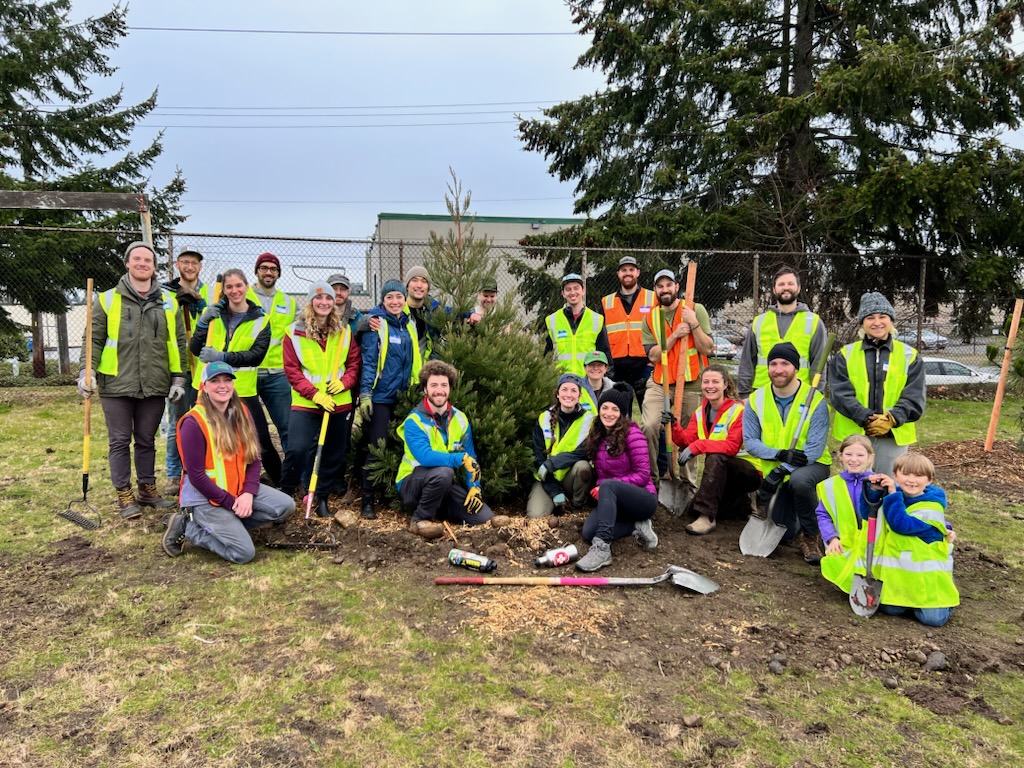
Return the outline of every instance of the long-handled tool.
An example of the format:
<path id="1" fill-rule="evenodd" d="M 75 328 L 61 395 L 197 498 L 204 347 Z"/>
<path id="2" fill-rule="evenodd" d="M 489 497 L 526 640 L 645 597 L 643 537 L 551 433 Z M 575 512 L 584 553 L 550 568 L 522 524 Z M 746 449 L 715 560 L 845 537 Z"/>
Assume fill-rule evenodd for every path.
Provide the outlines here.
<path id="1" fill-rule="evenodd" d="M 763 557 L 767 557 L 774 552 L 787 530 L 786 526 L 775 523 L 773 516 L 774 510 L 782 484 L 779 484 L 768 503 L 764 519 L 752 515 L 741 533 L 739 540 L 741 554 Z M 810 383 L 802 405 L 802 411 L 789 446 L 791 450 L 795 449 L 804 426 L 810 416 L 811 404 L 819 383 L 825 365 L 835 340 L 835 334 L 829 334 L 824 349 L 813 370 Z"/>
<path id="2" fill-rule="evenodd" d="M 658 498 L 677 517 L 683 516 L 692 498 L 693 487 L 684 469 L 678 467 L 677 462 L 678 450 L 671 438 L 670 432 L 666 430 L 666 441 L 671 450 L 670 455 L 670 477 L 669 486 L 664 499 Z M 679 353 L 675 379 L 674 398 L 672 412 L 680 426 L 686 426 L 683 420 L 682 410 L 685 385 L 685 372 L 689 363 L 686 349 Z M 694 295 L 697 264 L 696 261 L 689 261 L 687 268 L 684 297 L 682 306 L 694 309 L 695 305 Z"/>
<path id="3" fill-rule="evenodd" d="M 869 617 L 876 613 L 879 607 L 882 587 L 882 582 L 874 578 L 872 573 L 873 557 L 877 531 L 877 509 L 869 510 L 865 569 L 866 575 L 855 574 L 850 591 L 849 600 L 852 609 L 858 616 Z"/>
<path id="4" fill-rule="evenodd" d="M 305 519 L 310 519 L 312 505 L 318 483 L 318 478 L 321 462 L 322 454 L 331 413 L 325 410 L 322 417 L 315 457 L 305 501 Z M 335 379 L 341 362 L 340 358 L 343 344 L 339 338 L 327 382 L 328 386 Z"/>
<path id="5" fill-rule="evenodd" d="M 680 483 L 674 443 L 672 439 L 670 423 L 663 426 L 666 447 L 669 452 L 668 476 L 661 478 L 658 484 L 658 501 L 668 508 L 674 515 L 679 516 L 683 512 L 680 508 Z M 658 311 L 660 317 L 662 386 L 664 399 L 663 411 L 667 413 L 672 411 L 672 402 L 669 392 L 669 374 L 667 340 L 669 334 L 668 329 L 668 321 L 663 310 L 659 306 Z M 683 505 L 687 500 L 683 499 Z"/>
<path id="6" fill-rule="evenodd" d="M 623 577 L 477 577 L 470 576 L 450 577 L 438 577 L 433 581 L 437 585 L 456 585 L 479 586 L 513 585 L 534 586 L 578 586 L 601 587 L 626 586 L 652 586 L 671 579 L 672 583 L 703 594 L 710 594 L 718 589 L 719 585 L 710 579 L 682 567 L 669 565 L 665 573 L 655 577 L 645 578 Z"/>
<path id="7" fill-rule="evenodd" d="M 98 510 L 86 500 L 89 486 L 89 471 L 91 432 L 91 397 L 84 400 L 83 462 L 82 463 L 82 500 L 70 502 L 67 509 L 58 513 L 59 516 L 85 529 L 99 529 L 103 520 Z M 85 384 L 87 388 L 92 386 L 92 306 L 94 282 L 92 278 L 87 278 L 86 300 L 85 359 Z"/>

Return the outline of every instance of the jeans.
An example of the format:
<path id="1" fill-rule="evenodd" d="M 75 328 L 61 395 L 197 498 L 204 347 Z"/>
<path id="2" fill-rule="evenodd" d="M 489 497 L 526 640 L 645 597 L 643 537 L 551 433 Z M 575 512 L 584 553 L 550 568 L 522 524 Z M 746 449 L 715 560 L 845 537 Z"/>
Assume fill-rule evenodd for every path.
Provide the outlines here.
<path id="1" fill-rule="evenodd" d="M 132 466 L 131 447 L 134 439 L 134 459 L 137 481 L 141 484 L 155 484 L 156 435 L 165 405 L 165 398 L 159 396 L 143 398 L 101 396 L 100 401 L 107 425 L 109 445 L 108 457 L 111 480 L 115 488 L 123 488 L 132 486 Z"/>
<path id="2" fill-rule="evenodd" d="M 283 521 L 296 510 L 294 500 L 278 490 L 261 484 L 258 493 L 254 496 L 251 517 L 240 518 L 231 510 L 205 503 L 194 505 L 191 509 L 191 519 L 186 523 L 185 536 L 194 545 L 210 551 L 229 562 L 243 564 L 253 560 L 256 550 L 248 531 L 262 526 Z"/>
<path id="3" fill-rule="evenodd" d="M 908 610 L 912 611 L 915 618 L 921 623 L 927 626 L 940 627 L 946 624 L 949 620 L 954 609 L 952 607 L 940 608 L 908 608 L 882 604 L 878 607 L 882 612 L 888 615 L 902 615 Z"/>
<path id="4" fill-rule="evenodd" d="M 597 507 L 584 522 L 582 528 L 582 538 L 589 543 L 594 538 L 599 538 L 607 543 L 632 534 L 635 522 L 652 518 L 657 508 L 657 496 L 643 488 L 616 480 L 605 480 L 600 486 Z"/>
<path id="5" fill-rule="evenodd" d="M 182 474 L 182 463 L 178 451 L 176 439 L 176 425 L 182 416 L 196 404 L 197 392 L 191 385 L 186 385 L 186 395 L 176 403 L 172 403 L 168 399 L 166 405 L 169 416 L 169 422 L 167 434 L 166 459 L 165 463 L 167 480 L 178 480 Z"/>
<path id="6" fill-rule="evenodd" d="M 411 521 L 438 519 L 470 525 L 480 525 L 493 518 L 493 512 L 486 503 L 477 514 L 469 514 L 464 505 L 468 491 L 465 487 L 455 482 L 455 470 L 450 467 L 431 467 L 419 466 L 403 479 L 399 491 L 404 504 L 415 507 Z"/>
<path id="7" fill-rule="evenodd" d="M 280 489 L 289 496 L 293 495 L 300 481 L 312 474 L 324 412 L 293 410 L 289 426 L 290 442 L 281 473 Z M 328 416 L 328 425 L 321 456 L 316 492 L 322 499 L 344 487 L 339 484 L 348 446 L 348 431 L 346 427 L 351 411 L 334 413 Z"/>
<path id="8" fill-rule="evenodd" d="M 262 370 L 258 372 L 257 387 L 257 394 L 263 402 L 278 433 L 283 452 L 287 455 L 288 447 L 288 431 L 290 418 L 292 389 L 283 371 L 271 373 Z"/>

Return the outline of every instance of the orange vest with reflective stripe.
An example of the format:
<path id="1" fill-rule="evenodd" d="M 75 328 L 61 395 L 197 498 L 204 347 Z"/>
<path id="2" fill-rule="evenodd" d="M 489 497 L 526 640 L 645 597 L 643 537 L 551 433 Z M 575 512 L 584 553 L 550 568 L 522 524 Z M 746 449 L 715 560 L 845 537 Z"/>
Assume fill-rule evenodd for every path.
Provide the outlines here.
<path id="1" fill-rule="evenodd" d="M 692 332 L 683 339 L 677 342 L 668 353 L 668 385 L 675 385 L 679 362 L 679 356 L 684 349 L 688 360 L 684 369 L 684 382 L 698 381 L 701 370 L 709 364 L 708 358 L 697 351 Z M 674 316 L 667 329 L 664 328 L 663 309 L 659 306 L 654 306 L 647 315 L 645 322 L 660 345 L 663 339 L 672 333 L 677 326 L 683 322 L 681 309 L 683 305 L 680 301 Z M 661 357 L 654 364 L 653 378 L 656 384 L 663 385 L 665 381 L 662 370 Z"/>
<path id="2" fill-rule="evenodd" d="M 183 455 L 180 437 L 180 426 L 182 421 L 189 416 L 193 417 L 201 429 L 206 440 L 205 470 L 208 477 L 219 487 L 236 497 L 241 494 L 246 474 L 245 454 L 240 445 L 233 456 L 225 457 L 214 448 L 214 442 L 205 415 L 205 408 L 198 404 L 179 419 L 176 437 L 179 453 Z M 245 418 L 251 418 L 244 404 Z M 210 500 L 211 505 L 219 506 L 214 501 Z"/>
<path id="3" fill-rule="evenodd" d="M 642 343 L 642 325 L 655 303 L 654 292 L 648 289 L 639 289 L 630 312 L 627 314 L 618 292 L 605 296 L 602 301 L 606 329 L 613 359 L 632 357 L 643 358 L 647 356 Z"/>

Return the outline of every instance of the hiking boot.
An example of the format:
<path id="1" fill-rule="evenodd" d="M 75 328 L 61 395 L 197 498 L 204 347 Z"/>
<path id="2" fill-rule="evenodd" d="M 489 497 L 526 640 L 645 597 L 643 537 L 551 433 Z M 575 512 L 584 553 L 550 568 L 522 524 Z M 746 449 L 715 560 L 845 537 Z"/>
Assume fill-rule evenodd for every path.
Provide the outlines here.
<path id="1" fill-rule="evenodd" d="M 360 490 L 358 486 L 354 485 L 348 487 L 343 495 L 338 501 L 339 504 L 343 506 L 353 505 L 360 494 Z"/>
<path id="2" fill-rule="evenodd" d="M 695 535 L 705 535 L 716 529 L 716 522 L 704 515 L 700 515 L 698 519 L 685 526 L 686 532 Z"/>
<path id="3" fill-rule="evenodd" d="M 176 476 L 168 477 L 164 493 L 169 496 L 177 497 L 180 492 L 180 477 Z"/>
<path id="4" fill-rule="evenodd" d="M 127 519 L 132 519 L 141 516 L 142 512 L 141 508 L 135 497 L 133 490 L 131 486 L 127 486 L 122 488 L 116 488 L 117 498 L 117 504 L 122 518 Z"/>
<path id="5" fill-rule="evenodd" d="M 658 545 L 659 540 L 657 534 L 654 532 L 651 519 L 647 519 L 635 522 L 632 535 L 636 540 L 638 544 L 649 550 L 654 550 Z"/>
<path id="6" fill-rule="evenodd" d="M 155 483 L 139 483 L 139 489 L 138 502 L 140 505 L 159 509 L 166 509 L 175 507 L 178 505 L 173 501 L 163 498 L 160 494 Z"/>
<path id="7" fill-rule="evenodd" d="M 166 554 L 171 557 L 176 557 L 181 555 L 186 541 L 185 530 L 188 517 L 185 513 L 172 513 L 165 516 L 163 521 L 166 528 L 162 538 L 162 547 Z"/>
<path id="8" fill-rule="evenodd" d="M 500 528 L 508 526 L 511 522 L 511 517 L 506 515 L 496 515 L 489 520 L 491 528 Z"/>
<path id="9" fill-rule="evenodd" d="M 414 520 L 410 522 L 409 531 L 426 539 L 436 539 L 441 537 L 444 533 L 444 528 L 441 523 L 431 520 Z"/>
<path id="10" fill-rule="evenodd" d="M 821 542 L 819 537 L 801 531 L 796 538 L 796 542 L 800 549 L 804 559 L 809 564 L 819 564 L 824 556 Z"/>
<path id="11" fill-rule="evenodd" d="M 599 538 L 595 537 L 592 541 L 591 546 L 587 553 L 576 564 L 576 568 L 581 571 L 592 572 L 610 564 L 612 560 L 610 549 L 610 545 Z"/>
<path id="12" fill-rule="evenodd" d="M 374 495 L 364 495 L 362 499 L 360 511 L 360 517 L 363 519 L 372 520 L 378 518 L 374 509 Z"/>

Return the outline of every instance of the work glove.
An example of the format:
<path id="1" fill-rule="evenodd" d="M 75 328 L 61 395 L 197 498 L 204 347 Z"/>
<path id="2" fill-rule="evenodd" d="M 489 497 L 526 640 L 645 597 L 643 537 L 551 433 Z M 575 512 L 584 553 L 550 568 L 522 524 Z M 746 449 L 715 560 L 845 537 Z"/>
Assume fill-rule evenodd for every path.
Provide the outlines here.
<path id="1" fill-rule="evenodd" d="M 208 326 L 211 320 L 221 317 L 222 310 L 226 304 L 226 299 L 222 299 L 214 304 L 209 305 L 200 316 L 198 321 L 198 325 L 203 326 Z"/>
<path id="2" fill-rule="evenodd" d="M 334 412 L 335 408 L 335 403 L 332 397 L 325 393 L 317 391 L 312 398 L 313 402 L 315 403 L 327 412 Z"/>
<path id="3" fill-rule="evenodd" d="M 567 498 L 565 494 L 560 492 L 551 498 L 553 503 L 556 507 L 561 507 L 567 505 Z"/>
<path id="4" fill-rule="evenodd" d="M 185 395 L 184 380 L 180 378 L 173 378 L 168 393 L 168 400 L 172 403 L 177 403 L 183 399 Z"/>
<path id="5" fill-rule="evenodd" d="M 372 417 L 373 411 L 373 403 L 370 394 L 361 395 L 359 399 L 359 414 L 361 415 L 361 419 L 360 423 L 368 421 Z"/>
<path id="6" fill-rule="evenodd" d="M 469 473 L 469 478 L 471 483 L 475 483 L 479 481 L 480 477 L 480 466 L 476 459 L 466 452 L 463 456 L 462 465 L 465 470 Z"/>
<path id="7" fill-rule="evenodd" d="M 808 458 L 804 452 L 800 450 L 790 449 L 778 451 L 775 457 L 776 461 L 798 467 L 805 467 L 808 463 Z"/>
<path id="8" fill-rule="evenodd" d="M 219 351 L 212 347 L 204 346 L 199 354 L 199 358 L 202 363 L 210 363 L 218 361 L 222 361 L 226 359 L 226 352 Z"/>
<path id="9" fill-rule="evenodd" d="M 598 500 L 599 496 L 599 486 L 595 486 L 592 490 L 591 488 L 590 494 L 594 500 Z"/>
<path id="10" fill-rule="evenodd" d="M 480 487 L 473 487 L 469 489 L 464 502 L 464 506 L 468 514 L 474 515 L 480 512 L 483 507 L 482 493 Z"/>
<path id="11" fill-rule="evenodd" d="M 890 412 L 883 414 L 875 414 L 869 417 L 865 430 L 866 435 L 870 437 L 882 437 L 888 434 L 896 424 L 895 419 Z"/>
<path id="12" fill-rule="evenodd" d="M 679 455 L 678 460 L 678 465 L 681 466 L 685 465 L 685 464 L 694 457 L 689 447 L 682 449 Z"/>
<path id="13" fill-rule="evenodd" d="M 336 395 L 340 394 L 346 389 L 340 379 L 334 379 L 329 381 L 326 387 L 327 394 Z"/>
<path id="14" fill-rule="evenodd" d="M 192 289 L 186 286 L 178 284 L 179 285 L 176 291 L 176 299 L 179 305 L 190 307 L 197 304 L 201 301 L 201 297 Z"/>
<path id="15" fill-rule="evenodd" d="M 662 411 L 660 422 L 664 426 L 677 423 L 677 419 L 671 411 Z"/>
<path id="16" fill-rule="evenodd" d="M 757 493 L 759 500 L 766 505 L 770 499 L 775 493 L 788 475 L 790 473 L 782 467 L 776 467 L 763 479 Z"/>
<path id="17" fill-rule="evenodd" d="M 546 461 L 540 465 L 538 469 L 538 477 L 541 482 L 544 482 L 551 473 L 550 461 Z"/>
<path id="18" fill-rule="evenodd" d="M 88 399 L 95 393 L 96 383 L 95 373 L 91 374 L 88 384 L 86 382 L 86 375 L 87 369 L 83 368 L 78 375 L 77 388 L 80 395 L 83 399 Z"/>

